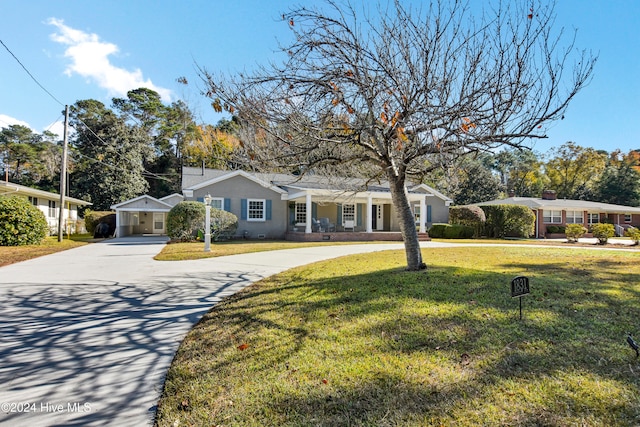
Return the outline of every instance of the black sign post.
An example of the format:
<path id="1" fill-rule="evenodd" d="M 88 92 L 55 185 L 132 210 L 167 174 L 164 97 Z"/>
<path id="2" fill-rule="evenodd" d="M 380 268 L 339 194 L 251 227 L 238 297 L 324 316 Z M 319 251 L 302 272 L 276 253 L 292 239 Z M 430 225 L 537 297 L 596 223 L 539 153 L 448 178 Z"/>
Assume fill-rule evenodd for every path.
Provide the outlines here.
<path id="1" fill-rule="evenodd" d="M 512 279 L 511 284 L 511 294 L 512 298 L 519 298 L 520 320 L 522 320 L 522 296 L 530 294 L 529 280 L 528 277 L 523 276 L 519 276 Z"/>

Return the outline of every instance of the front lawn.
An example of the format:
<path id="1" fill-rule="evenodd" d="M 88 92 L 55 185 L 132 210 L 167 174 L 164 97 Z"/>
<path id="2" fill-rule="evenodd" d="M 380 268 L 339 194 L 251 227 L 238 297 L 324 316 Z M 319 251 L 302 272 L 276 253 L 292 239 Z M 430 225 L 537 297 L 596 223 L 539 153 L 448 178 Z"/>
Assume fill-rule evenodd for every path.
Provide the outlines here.
<path id="1" fill-rule="evenodd" d="M 640 254 L 635 252 L 507 246 L 424 249 L 423 253 L 429 269 L 419 273 L 404 272 L 404 251 L 394 251 L 346 257 L 290 270 L 257 283 L 214 307 L 186 337 L 169 371 L 158 411 L 157 425 L 292 426 L 479 426 L 548 425 L 631 426 L 640 424 L 640 362 L 625 341 L 628 330 L 640 337 Z M 518 320 L 518 302 L 510 297 L 509 281 L 518 274 L 530 277 L 532 294 L 524 298 L 524 321 Z"/>
<path id="2" fill-rule="evenodd" d="M 230 240 L 232 241 L 212 242 L 210 246 L 211 252 L 204 252 L 204 242 L 184 242 L 172 243 L 165 245 L 160 253 L 153 258 L 160 261 L 177 261 L 198 259 L 257 252 L 308 247 L 362 244 L 391 243 L 395 243 L 402 244 L 402 242 L 302 242 L 278 240 Z"/>

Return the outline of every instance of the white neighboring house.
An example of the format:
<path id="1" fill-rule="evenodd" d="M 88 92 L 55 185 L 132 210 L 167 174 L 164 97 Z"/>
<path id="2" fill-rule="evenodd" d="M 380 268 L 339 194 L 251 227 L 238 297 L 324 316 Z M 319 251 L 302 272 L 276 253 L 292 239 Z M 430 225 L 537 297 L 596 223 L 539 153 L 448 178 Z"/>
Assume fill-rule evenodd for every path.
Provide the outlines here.
<path id="1" fill-rule="evenodd" d="M 0 197 L 14 195 L 26 198 L 44 214 L 48 224 L 50 234 L 57 234 L 60 208 L 60 195 L 58 194 L 28 187 L 6 181 L 0 181 Z M 78 199 L 69 197 L 65 197 L 65 205 L 63 211 L 63 222 L 64 230 L 68 233 L 84 232 L 84 226 L 78 227 L 78 206 L 90 206 L 92 203 Z"/>

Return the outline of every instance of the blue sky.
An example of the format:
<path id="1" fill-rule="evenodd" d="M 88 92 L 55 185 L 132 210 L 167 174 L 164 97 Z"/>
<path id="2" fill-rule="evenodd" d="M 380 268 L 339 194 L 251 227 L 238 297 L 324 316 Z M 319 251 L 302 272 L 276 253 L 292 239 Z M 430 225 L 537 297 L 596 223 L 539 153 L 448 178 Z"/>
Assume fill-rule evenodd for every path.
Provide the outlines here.
<path id="1" fill-rule="evenodd" d="M 60 123 L 63 104 L 71 104 L 81 99 L 97 99 L 109 106 L 113 97 L 124 97 L 127 90 L 144 86 L 157 90 L 166 101 L 182 99 L 194 110 L 199 121 L 214 124 L 222 117 L 213 112 L 207 99 L 200 94 L 202 84 L 197 75 L 196 63 L 212 71 L 237 72 L 274 59 L 279 41 L 287 42 L 290 33 L 279 17 L 292 5 L 318 3 L 313 1 L 215 0 L 119 0 L 97 1 L 43 0 L 0 0 L 0 39 L 33 75 L 57 100 L 53 99 L 35 83 L 4 47 L 0 45 L 0 127 L 15 123 L 26 124 L 38 132 L 49 129 L 62 135 Z M 640 0 L 558 0 L 556 25 L 569 31 L 578 28 L 577 46 L 600 54 L 592 83 L 581 92 L 569 107 L 565 120 L 552 124 L 548 132 L 549 139 L 536 142 L 534 149 L 543 153 L 568 141 L 573 141 L 582 146 L 610 151 L 620 148 L 623 152 L 640 148 L 640 130 L 638 115 L 640 111 L 640 32 L 637 25 L 640 15 Z M 184 77 L 190 82 L 187 86 L 177 83 L 178 77 Z"/>

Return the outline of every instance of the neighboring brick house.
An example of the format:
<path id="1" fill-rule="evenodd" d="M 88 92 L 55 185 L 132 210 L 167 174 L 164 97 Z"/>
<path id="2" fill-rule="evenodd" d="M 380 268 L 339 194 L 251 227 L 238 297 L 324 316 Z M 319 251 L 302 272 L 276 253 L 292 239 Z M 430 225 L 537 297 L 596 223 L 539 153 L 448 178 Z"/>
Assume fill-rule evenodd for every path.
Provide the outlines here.
<path id="1" fill-rule="evenodd" d="M 594 223 L 607 222 L 616 225 L 616 235 L 623 235 L 625 229 L 632 226 L 640 229 L 640 207 L 633 207 L 581 200 L 557 199 L 554 191 L 545 191 L 541 198 L 523 197 L 511 197 L 504 199 L 494 200 L 477 204 L 477 206 L 506 204 L 526 206 L 533 210 L 536 217 L 535 237 L 543 238 L 547 235 L 547 226 L 557 226 L 575 223 L 582 224 L 587 228 Z"/>

